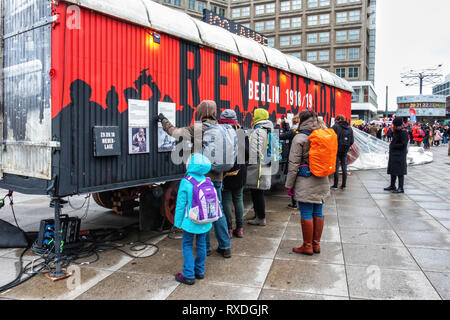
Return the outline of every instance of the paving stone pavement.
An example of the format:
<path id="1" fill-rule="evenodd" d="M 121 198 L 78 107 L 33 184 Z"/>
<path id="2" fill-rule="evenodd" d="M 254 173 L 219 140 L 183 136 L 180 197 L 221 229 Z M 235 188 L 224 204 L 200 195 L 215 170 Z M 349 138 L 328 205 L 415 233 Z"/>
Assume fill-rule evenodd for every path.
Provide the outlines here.
<path id="1" fill-rule="evenodd" d="M 405 185 L 405 195 L 394 195 L 383 191 L 389 179 L 384 170 L 353 172 L 349 178 L 347 189 L 334 191 L 324 206 L 325 222 L 321 254 L 308 257 L 292 253 L 292 247 L 301 245 L 300 212 L 286 208 L 290 200 L 282 187 L 267 194 L 267 227 L 245 226 L 245 239 L 232 239 L 232 259 L 224 259 L 215 252 L 206 260 L 206 278 L 190 287 L 177 283 L 172 275 L 181 271 L 182 263 L 181 240 L 169 238 L 164 235 L 153 240 L 160 250 L 150 258 L 132 258 L 119 251 L 104 252 L 96 263 L 79 266 L 79 284 L 74 278 L 54 283 L 40 275 L 17 287 L 0 294 L 0 299 L 171 299 L 241 299 L 246 300 L 309 299 L 314 300 L 339 299 L 450 299 L 450 193 L 447 185 L 450 180 L 450 158 L 445 147 L 433 148 L 435 161 L 429 165 L 410 167 Z M 52 210 L 48 208 L 47 197 L 15 194 L 15 211 L 19 225 L 27 231 L 37 231 L 40 219 L 52 217 Z M 90 202 L 90 210 L 81 228 L 123 227 L 138 221 L 136 215 L 120 217 Z M 18 270 L 18 258 L 22 250 L 0 248 L 0 286 L 14 279 Z M 157 233 L 130 234 L 123 242 L 127 243 L 157 235 Z M 0 211 L 0 219 L 15 223 L 8 205 Z M 85 202 L 83 196 L 70 199 L 74 208 L 79 207 Z M 86 212 L 67 208 L 62 213 L 81 216 Z M 251 203 L 246 193 L 246 217 L 252 217 Z M 155 252 L 153 247 L 138 253 L 143 257 Z M 30 253 L 23 258 L 30 262 L 37 257 Z M 212 235 L 212 247 L 217 247 L 217 242 Z"/>

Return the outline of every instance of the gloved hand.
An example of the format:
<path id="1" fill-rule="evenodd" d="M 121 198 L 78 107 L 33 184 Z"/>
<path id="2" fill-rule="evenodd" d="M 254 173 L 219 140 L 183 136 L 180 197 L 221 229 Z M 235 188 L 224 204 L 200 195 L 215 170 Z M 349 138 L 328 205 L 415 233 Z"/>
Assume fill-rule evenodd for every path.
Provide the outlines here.
<path id="1" fill-rule="evenodd" d="M 160 122 L 161 122 L 165 119 L 168 119 L 163 115 L 165 114 L 160 113 L 157 117 L 157 121 Z"/>
<path id="2" fill-rule="evenodd" d="M 287 192 L 289 196 L 294 197 L 294 193 L 292 189 L 288 188 L 290 189 L 287 189 Z"/>

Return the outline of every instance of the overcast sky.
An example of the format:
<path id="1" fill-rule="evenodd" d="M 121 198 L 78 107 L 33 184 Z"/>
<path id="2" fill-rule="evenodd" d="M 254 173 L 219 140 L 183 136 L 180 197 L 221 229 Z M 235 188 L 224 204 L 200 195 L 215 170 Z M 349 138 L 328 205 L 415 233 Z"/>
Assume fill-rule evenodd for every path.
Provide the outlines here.
<path id="1" fill-rule="evenodd" d="M 419 95 L 419 88 L 405 87 L 400 81 L 400 72 L 416 68 L 428 68 L 443 64 L 442 71 L 444 75 L 450 74 L 450 0 L 377 0 L 377 28 L 375 85 L 378 95 L 378 108 L 384 110 L 386 105 L 385 90 L 387 84 L 389 88 L 389 110 L 396 110 L 396 97 L 403 95 Z M 432 94 L 432 87 L 426 87 L 423 94 Z"/>

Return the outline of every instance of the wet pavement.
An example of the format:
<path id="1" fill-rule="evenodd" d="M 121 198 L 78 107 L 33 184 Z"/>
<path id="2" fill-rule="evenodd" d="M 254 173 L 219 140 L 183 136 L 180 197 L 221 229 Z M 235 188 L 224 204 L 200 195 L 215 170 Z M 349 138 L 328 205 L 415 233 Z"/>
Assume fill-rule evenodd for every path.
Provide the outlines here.
<path id="1" fill-rule="evenodd" d="M 450 180 L 450 158 L 445 147 L 433 148 L 435 160 L 432 164 L 409 168 L 405 184 L 405 195 L 395 195 L 382 191 L 388 184 L 388 177 L 383 170 L 355 172 L 348 178 L 348 189 L 333 191 L 324 208 L 325 226 L 322 241 L 322 254 L 309 257 L 292 253 L 292 248 L 301 245 L 300 212 L 286 208 L 290 200 L 281 187 L 267 195 L 267 227 L 244 226 L 244 239 L 232 238 L 232 259 L 224 259 L 215 252 L 206 260 L 206 278 L 189 287 L 174 281 L 174 274 L 181 271 L 182 263 L 181 240 L 154 232 L 128 235 L 123 244 L 154 237 L 152 241 L 159 249 L 151 247 L 136 253 L 126 246 L 127 252 L 138 255 L 142 258 L 133 258 L 120 251 L 101 252 L 99 261 L 79 266 L 75 271 L 80 276 L 53 283 L 41 274 L 17 287 L 0 294 L 0 299 L 223 299 L 247 300 L 312 299 L 450 299 L 450 193 L 447 185 Z M 47 197 L 16 194 L 14 207 L 19 225 L 26 231 L 37 231 L 41 219 L 51 218 L 53 214 Z M 137 222 L 137 216 L 121 217 L 91 202 L 87 218 L 83 220 L 82 229 L 94 229 L 106 227 L 123 227 Z M 23 250 L 11 249 L 0 249 L 0 286 L 14 279 L 18 271 L 18 258 Z M 0 219 L 15 223 L 8 205 L 0 211 Z M 83 217 L 85 210 L 75 211 L 67 205 L 63 213 Z M 83 205 L 84 197 L 74 197 L 71 201 L 74 208 Z M 251 205 L 246 194 L 246 218 L 253 217 Z M 31 261 L 37 257 L 30 253 L 25 256 L 25 261 Z M 217 247 L 217 241 L 211 236 L 213 248 Z M 143 258 L 155 252 L 150 258 Z"/>

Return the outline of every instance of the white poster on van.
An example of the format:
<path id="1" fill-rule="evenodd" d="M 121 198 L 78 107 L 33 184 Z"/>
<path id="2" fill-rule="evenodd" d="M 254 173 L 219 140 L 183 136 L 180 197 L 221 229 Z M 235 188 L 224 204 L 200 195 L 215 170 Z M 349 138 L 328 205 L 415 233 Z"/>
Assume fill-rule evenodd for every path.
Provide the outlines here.
<path id="1" fill-rule="evenodd" d="M 158 126 L 158 152 L 172 152 L 175 148 L 176 144 L 176 140 L 167 134 L 162 128 L 162 125 L 159 121 Z M 158 102 L 158 114 L 162 113 L 173 125 L 176 125 L 176 104 L 167 102 Z"/>
<path id="2" fill-rule="evenodd" d="M 130 99 L 128 102 L 129 128 L 150 128 L 149 105 L 149 100 L 136 100 Z"/>

